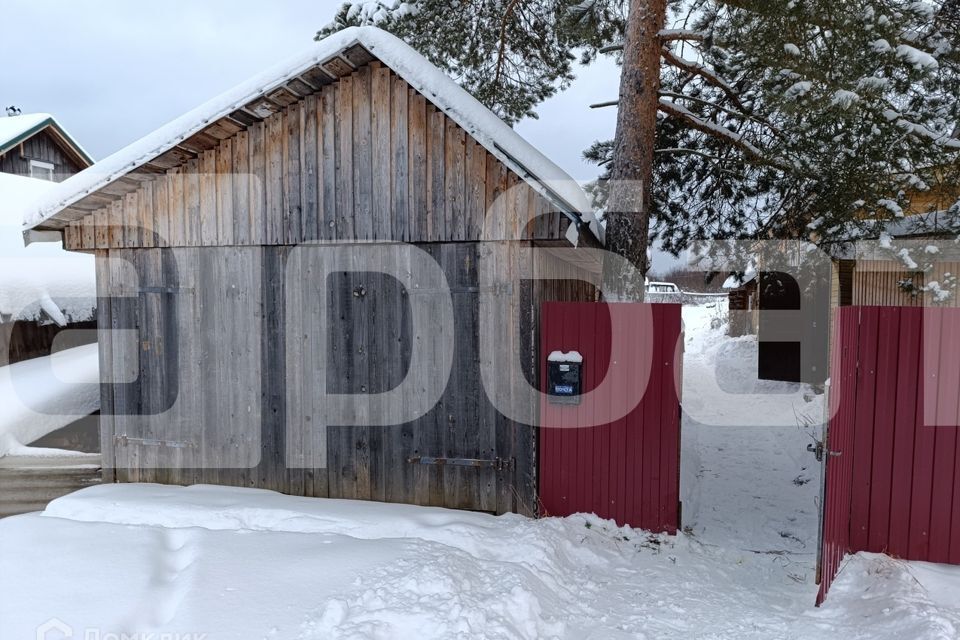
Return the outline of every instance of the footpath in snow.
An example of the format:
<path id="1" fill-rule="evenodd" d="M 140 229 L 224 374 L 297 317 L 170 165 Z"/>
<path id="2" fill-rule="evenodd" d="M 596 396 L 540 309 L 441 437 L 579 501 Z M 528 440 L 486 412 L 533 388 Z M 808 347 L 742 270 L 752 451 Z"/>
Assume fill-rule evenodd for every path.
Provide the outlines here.
<path id="1" fill-rule="evenodd" d="M 209 640 L 308 640 L 334 638 L 511 638 L 787 639 L 940 640 L 960 637 L 960 568 L 898 561 L 865 553 L 849 560 L 822 609 L 813 608 L 818 469 L 804 450 L 810 428 L 801 417 L 818 415 L 820 398 L 811 389 L 772 389 L 750 380 L 756 342 L 723 338 L 723 307 L 686 308 L 688 345 L 685 369 L 684 508 L 688 531 L 675 537 L 655 536 L 584 515 L 540 520 L 379 503 L 289 497 L 265 491 L 209 486 L 103 485 L 53 501 L 44 513 L 0 519 L 0 638 L 34 638 L 37 627 L 55 618 L 77 637 L 107 637 L 111 634 L 205 634 Z M 742 390 L 787 392 L 757 396 L 740 410 L 724 391 L 738 386 Z"/>

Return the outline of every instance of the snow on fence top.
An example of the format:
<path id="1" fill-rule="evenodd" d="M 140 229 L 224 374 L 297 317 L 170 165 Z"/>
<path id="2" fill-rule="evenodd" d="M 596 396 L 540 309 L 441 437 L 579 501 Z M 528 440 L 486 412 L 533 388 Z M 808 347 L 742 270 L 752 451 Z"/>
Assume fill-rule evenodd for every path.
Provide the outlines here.
<path id="1" fill-rule="evenodd" d="M 72 322 L 86 321 L 93 318 L 96 305 L 96 291 L 94 257 L 65 251 L 56 243 L 41 243 L 24 247 L 22 232 L 24 211 L 56 187 L 55 183 L 33 178 L 0 173 L 0 323 L 12 320 L 36 321 L 51 320 L 62 326 Z"/>
<path id="2" fill-rule="evenodd" d="M 495 156 L 571 216 L 577 217 L 587 224 L 596 237 L 602 239 L 602 230 L 583 191 L 576 182 L 449 77 L 403 41 L 377 27 L 352 27 L 336 33 L 313 45 L 303 53 L 260 74 L 216 97 L 60 184 L 30 210 L 25 219 L 26 229 L 41 227 L 65 208 L 143 165 L 220 119 L 278 88 L 296 77 L 359 44 L 422 94 Z"/>

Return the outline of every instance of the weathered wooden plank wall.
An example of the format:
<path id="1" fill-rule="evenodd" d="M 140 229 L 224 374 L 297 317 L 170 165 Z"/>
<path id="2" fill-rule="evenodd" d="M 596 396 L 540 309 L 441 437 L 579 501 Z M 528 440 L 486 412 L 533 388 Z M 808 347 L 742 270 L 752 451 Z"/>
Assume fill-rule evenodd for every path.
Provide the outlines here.
<path id="1" fill-rule="evenodd" d="M 80 165 L 63 151 L 51 135 L 45 131 L 41 131 L 6 153 L 0 156 L 0 172 L 26 176 L 30 176 L 30 160 L 37 160 L 54 164 L 54 177 L 57 182 L 61 181 L 83 169 Z"/>
<path id="2" fill-rule="evenodd" d="M 908 307 L 935 306 L 929 294 L 915 295 L 903 289 L 898 283 L 909 279 L 918 290 L 930 282 L 945 282 L 946 275 L 960 273 L 960 262 L 937 262 L 929 273 L 907 270 L 903 264 L 888 260 L 861 260 L 856 262 L 853 273 L 852 304 L 856 306 L 899 306 Z M 960 306 L 957 296 L 953 296 L 938 305 L 950 307 Z"/>
<path id="3" fill-rule="evenodd" d="M 285 245 L 314 240 L 397 240 L 413 242 L 517 239 L 560 240 L 570 221 L 558 212 L 547 214 L 524 230 L 518 228 L 527 211 L 550 212 L 549 202 L 395 74 L 376 61 L 232 135 L 164 173 L 145 173 L 138 191 L 65 227 L 66 248 L 77 250 L 169 246 Z M 511 194 L 494 208 L 504 216 L 485 225 L 484 214 L 508 188 Z"/>
<path id="4" fill-rule="evenodd" d="M 267 488 L 299 495 L 370 499 L 504 512 L 536 513 L 536 431 L 500 414 L 487 397 L 480 377 L 480 359 L 518 353 L 523 377 L 537 385 L 537 330 L 540 302 L 545 299 L 593 299 L 592 275 L 562 263 L 553 266 L 565 280 L 519 284 L 525 276 L 543 272 L 542 256 L 533 262 L 526 243 L 516 243 L 508 255 L 509 278 L 518 284 L 495 290 L 509 310 L 487 339 L 505 347 L 498 354 L 481 353 L 478 262 L 483 243 L 458 242 L 420 245 L 442 268 L 451 288 L 455 326 L 412 327 L 408 297 L 419 293 L 405 290 L 395 278 L 366 269 L 410 269 L 384 246 L 373 246 L 374 264 L 332 274 L 323 300 L 318 279 L 349 246 L 344 245 L 298 248 L 288 246 L 116 249 L 98 258 L 102 327 L 136 330 L 135 336 L 102 332 L 101 351 L 106 377 L 123 374 L 115 383 L 104 385 L 104 406 L 109 408 L 102 431 L 107 477 L 120 480 L 184 484 L 203 482 Z M 435 349 L 437 332 L 456 331 L 453 369 L 440 403 L 418 420 L 387 426 L 324 425 L 320 389 L 339 394 L 379 393 L 396 387 L 404 378 L 413 348 Z M 504 467 L 456 467 L 410 463 L 417 456 L 505 461 Z M 521 381 L 501 375 L 497 390 L 509 398 Z M 509 363 L 496 361 L 494 370 L 507 371 Z M 321 329 L 326 321 L 330 327 L 328 345 Z M 358 417 L 365 416 L 362 394 Z"/>

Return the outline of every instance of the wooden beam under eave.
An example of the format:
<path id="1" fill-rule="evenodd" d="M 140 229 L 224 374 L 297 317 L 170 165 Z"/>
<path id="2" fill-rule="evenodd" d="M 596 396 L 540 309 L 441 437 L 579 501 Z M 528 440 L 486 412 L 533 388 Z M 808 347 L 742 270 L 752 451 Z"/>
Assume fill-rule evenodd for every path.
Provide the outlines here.
<path id="1" fill-rule="evenodd" d="M 281 105 L 281 107 L 287 107 L 299 101 L 299 97 L 289 90 L 284 87 L 281 87 L 267 94 L 268 98 L 275 103 Z"/>
<path id="2" fill-rule="evenodd" d="M 302 99 L 308 95 L 315 93 L 316 89 L 298 78 L 294 78 L 285 85 L 285 88 Z"/>
<path id="3" fill-rule="evenodd" d="M 377 58 L 359 43 L 347 49 L 343 53 L 343 57 L 345 58 L 356 67 L 360 67 L 369 63 Z"/>
<path id="4" fill-rule="evenodd" d="M 231 137 L 243 128 L 243 127 L 235 123 L 227 117 L 218 120 L 204 129 L 203 132 L 215 138 L 220 141 Z"/>
<path id="5" fill-rule="evenodd" d="M 326 73 L 318 67 L 313 67 L 299 76 L 300 80 L 312 86 L 315 90 L 319 90 L 324 86 L 332 83 L 335 79 L 334 77 Z"/>
<path id="6" fill-rule="evenodd" d="M 219 142 L 216 138 L 201 131 L 186 139 L 178 145 L 198 155 L 204 151 L 215 148 Z"/>
<path id="7" fill-rule="evenodd" d="M 149 163 L 163 169 L 168 170 L 175 167 L 180 166 L 189 160 L 196 157 L 197 154 L 179 146 L 170 149 L 154 159 Z"/>
<path id="8" fill-rule="evenodd" d="M 326 72 L 337 78 L 339 78 L 350 74 L 356 69 L 343 58 L 336 56 L 322 63 L 321 67 Z"/>
<path id="9" fill-rule="evenodd" d="M 265 119 L 271 115 L 280 111 L 282 107 L 266 97 L 262 97 L 247 104 L 244 108 L 260 119 Z"/>
<path id="10" fill-rule="evenodd" d="M 241 108 L 231 113 L 229 117 L 234 121 L 240 124 L 244 127 L 248 127 L 262 120 L 260 118 L 243 108 Z"/>

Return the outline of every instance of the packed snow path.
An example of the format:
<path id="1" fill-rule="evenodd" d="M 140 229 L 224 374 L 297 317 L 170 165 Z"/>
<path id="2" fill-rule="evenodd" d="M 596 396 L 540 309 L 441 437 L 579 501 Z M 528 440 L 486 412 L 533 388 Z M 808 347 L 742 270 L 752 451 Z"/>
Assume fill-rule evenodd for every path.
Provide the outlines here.
<path id="1" fill-rule="evenodd" d="M 727 306 L 724 300 L 701 306 L 685 307 L 683 313 L 686 337 L 684 362 L 682 472 L 683 525 L 701 542 L 731 549 L 779 555 L 794 566 L 794 578 L 812 578 L 818 541 L 820 465 L 805 447 L 821 436 L 821 425 L 824 420 L 824 396 L 805 385 L 757 380 L 757 344 L 755 336 L 732 339 L 725 336 Z"/>

